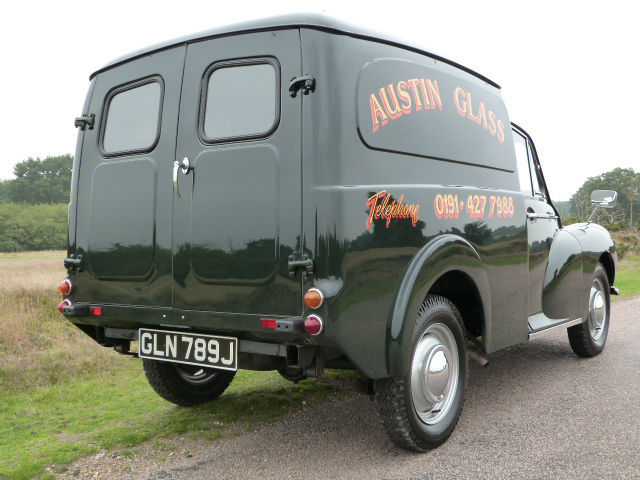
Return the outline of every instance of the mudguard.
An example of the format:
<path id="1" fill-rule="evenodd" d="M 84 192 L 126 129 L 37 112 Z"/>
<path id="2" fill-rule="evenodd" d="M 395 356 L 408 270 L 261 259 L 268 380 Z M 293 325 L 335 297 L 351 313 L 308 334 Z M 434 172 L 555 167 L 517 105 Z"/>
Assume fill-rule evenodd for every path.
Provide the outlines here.
<path id="1" fill-rule="evenodd" d="M 608 231 L 603 227 L 597 224 L 591 223 L 580 223 L 567 226 L 562 230 L 568 232 L 576 238 L 580 245 L 583 257 L 583 278 L 582 276 L 583 286 L 582 290 L 584 293 L 586 303 L 586 296 L 590 289 L 594 272 L 598 263 L 602 261 L 607 272 L 610 285 L 614 284 L 617 265 L 617 256 L 615 244 Z"/>
<path id="2" fill-rule="evenodd" d="M 484 318 L 483 333 L 483 343 L 490 341 L 491 329 L 491 295 L 487 275 L 479 254 L 469 242 L 457 235 L 445 234 L 432 239 L 418 252 L 406 268 L 396 293 L 391 307 L 387 325 L 386 358 L 388 373 L 394 377 L 404 376 L 409 369 L 413 339 L 416 333 L 414 328 L 419 308 L 433 284 L 444 274 L 451 271 L 459 271 L 467 275 L 474 283 L 482 300 Z"/>

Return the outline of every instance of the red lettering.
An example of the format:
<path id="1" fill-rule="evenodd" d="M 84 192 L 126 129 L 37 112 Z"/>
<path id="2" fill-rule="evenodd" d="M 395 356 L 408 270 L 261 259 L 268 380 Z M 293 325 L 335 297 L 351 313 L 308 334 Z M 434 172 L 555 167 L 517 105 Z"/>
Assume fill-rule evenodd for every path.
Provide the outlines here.
<path id="1" fill-rule="evenodd" d="M 381 106 L 375 94 L 371 94 L 369 99 L 370 103 L 372 119 L 373 131 L 374 133 L 379 129 L 381 125 L 383 126 L 388 123 L 388 118 Z"/>
<path id="2" fill-rule="evenodd" d="M 466 96 L 464 91 L 461 87 L 457 87 L 454 91 L 454 96 L 456 107 L 458 111 L 461 116 L 466 117 L 467 113 L 466 102 L 465 103 L 464 99 Z M 460 94 L 462 94 L 463 99 L 461 103 L 460 99 Z"/>
<path id="3" fill-rule="evenodd" d="M 480 120 L 479 118 L 474 116 L 473 114 L 472 105 L 472 97 L 470 92 L 467 92 L 467 104 L 468 118 L 469 118 L 478 124 L 480 124 Z"/>
<path id="4" fill-rule="evenodd" d="M 433 109 L 437 104 L 440 110 L 442 110 L 442 103 L 437 80 L 433 82 L 430 78 L 426 80 L 428 88 L 430 101 Z"/>
<path id="5" fill-rule="evenodd" d="M 500 143 L 503 143 L 505 139 L 504 128 L 504 123 L 500 120 L 497 121 L 498 125 L 497 138 Z"/>
<path id="6" fill-rule="evenodd" d="M 496 124 L 496 118 L 495 113 L 491 110 L 490 109 L 488 113 L 489 123 L 489 130 L 492 135 L 495 136 L 496 134 L 497 129 Z"/>
<path id="7" fill-rule="evenodd" d="M 479 104 L 478 115 L 478 119 L 482 122 L 483 128 L 488 129 L 487 121 L 486 110 L 485 106 L 483 102 L 480 102 Z"/>
<path id="8" fill-rule="evenodd" d="M 419 93 L 418 92 L 417 84 L 419 81 L 419 79 L 415 78 L 408 80 L 407 83 L 411 89 L 412 90 L 415 102 L 415 110 L 418 111 L 422 110 L 423 107 L 421 102 Z"/>
<path id="9" fill-rule="evenodd" d="M 391 105 L 385 91 L 384 87 L 380 89 L 380 96 L 382 99 L 382 103 L 385 108 L 387 113 L 390 118 L 394 120 L 402 116 L 402 111 L 397 98 L 395 90 L 393 84 L 390 84 L 386 87 L 392 102 Z"/>
<path id="10" fill-rule="evenodd" d="M 404 114 L 408 114 L 412 113 L 412 108 L 411 97 L 407 90 L 407 85 L 405 81 L 401 81 L 397 83 L 398 95 L 402 101 L 401 106 L 402 110 Z"/>

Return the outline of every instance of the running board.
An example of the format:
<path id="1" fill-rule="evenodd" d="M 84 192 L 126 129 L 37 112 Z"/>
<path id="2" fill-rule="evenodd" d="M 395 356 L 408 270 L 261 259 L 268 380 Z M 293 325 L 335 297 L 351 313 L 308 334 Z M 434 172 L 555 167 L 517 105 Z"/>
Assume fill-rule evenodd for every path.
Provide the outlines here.
<path id="1" fill-rule="evenodd" d="M 584 321 L 581 317 L 573 320 L 568 319 L 564 319 L 557 321 L 550 325 L 532 331 L 530 330 L 528 334 L 528 340 L 542 334 L 560 327 L 568 328 L 580 324 Z M 531 317 L 535 317 L 538 315 L 544 315 L 542 314 L 538 314 Z"/>

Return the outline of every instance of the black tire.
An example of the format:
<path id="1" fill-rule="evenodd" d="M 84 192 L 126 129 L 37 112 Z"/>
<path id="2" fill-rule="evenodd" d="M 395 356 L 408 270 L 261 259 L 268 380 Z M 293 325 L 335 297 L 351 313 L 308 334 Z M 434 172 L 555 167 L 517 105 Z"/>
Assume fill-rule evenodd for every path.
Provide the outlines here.
<path id="1" fill-rule="evenodd" d="M 602 264 L 598 263 L 594 273 L 594 277 L 590 291 L 589 298 L 584 321 L 580 324 L 567 329 L 569 341 L 572 349 L 575 354 L 582 357 L 593 357 L 601 353 L 605 346 L 608 334 L 610 319 L 610 288 L 607 274 Z M 600 291 L 600 297 L 604 302 L 603 313 L 604 311 L 604 320 L 598 321 L 598 311 L 593 306 L 596 301 L 594 297 L 594 289 Z"/>
<path id="2" fill-rule="evenodd" d="M 460 416 L 464 402 L 468 375 L 468 359 L 466 335 L 462 318 L 455 306 L 445 298 L 437 296 L 428 296 L 419 311 L 412 346 L 411 365 L 410 363 L 406 377 L 381 379 L 374 382 L 374 398 L 384 430 L 393 442 L 398 446 L 405 449 L 422 452 L 438 447 L 446 441 L 454 429 Z M 421 417 L 438 411 L 437 406 L 430 412 L 417 413 L 412 392 L 412 370 L 418 346 L 427 338 L 433 328 L 440 325 L 445 325 L 454 338 L 457 351 L 457 379 L 450 380 L 446 388 L 451 398 L 446 397 L 442 404 L 449 402 L 447 409 L 440 420 L 430 423 Z M 447 369 L 452 368 L 453 363 L 449 362 Z M 450 357 L 455 355 L 450 351 Z M 455 390 L 450 390 L 455 385 Z"/>
<path id="3" fill-rule="evenodd" d="M 307 379 L 307 375 L 302 371 L 290 371 L 286 367 L 277 370 L 281 377 L 296 384 L 303 380 Z"/>
<path id="4" fill-rule="evenodd" d="M 151 386 L 160 396 L 168 401 L 181 406 L 191 406 L 208 402 L 214 400 L 224 392 L 234 378 L 236 372 L 220 371 L 158 361 L 143 359 L 143 367 L 147 378 Z"/>

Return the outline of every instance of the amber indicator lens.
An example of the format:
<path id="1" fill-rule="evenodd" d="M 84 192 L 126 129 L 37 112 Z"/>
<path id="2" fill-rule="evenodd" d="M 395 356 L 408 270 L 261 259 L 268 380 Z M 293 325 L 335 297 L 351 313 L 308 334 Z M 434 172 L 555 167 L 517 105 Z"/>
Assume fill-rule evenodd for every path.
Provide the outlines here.
<path id="1" fill-rule="evenodd" d="M 318 288 L 312 288 L 306 292 L 304 296 L 304 301 L 307 306 L 313 309 L 316 309 L 323 305 L 324 299 L 324 295 Z"/>
<path id="2" fill-rule="evenodd" d="M 322 332 L 323 326 L 323 321 L 319 316 L 315 315 L 309 315 L 304 322 L 304 328 L 306 332 L 312 335 L 317 335 Z"/>
<path id="3" fill-rule="evenodd" d="M 71 292 L 73 287 L 70 279 L 66 278 L 60 283 L 58 288 L 59 292 L 63 295 L 69 295 Z"/>
<path id="4" fill-rule="evenodd" d="M 58 310 L 60 313 L 64 313 L 64 308 L 67 306 L 71 305 L 71 303 L 68 299 L 64 299 L 58 306 Z"/>

